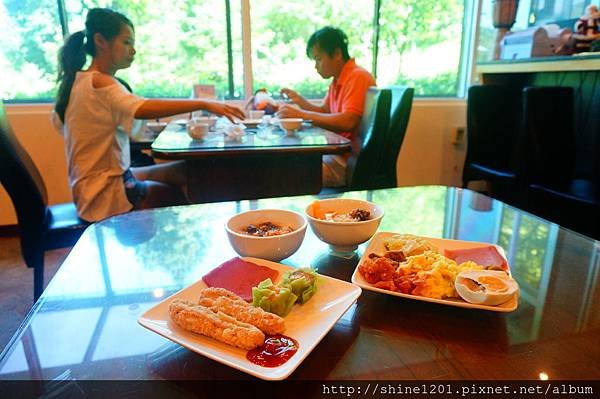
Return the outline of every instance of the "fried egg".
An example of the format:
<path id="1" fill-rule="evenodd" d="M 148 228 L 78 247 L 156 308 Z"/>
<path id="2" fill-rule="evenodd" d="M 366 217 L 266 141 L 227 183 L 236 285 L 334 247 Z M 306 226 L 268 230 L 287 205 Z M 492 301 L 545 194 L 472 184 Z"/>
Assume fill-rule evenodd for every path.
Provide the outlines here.
<path id="1" fill-rule="evenodd" d="M 458 274 L 455 280 L 455 288 L 460 297 L 470 303 L 495 306 L 504 303 L 511 299 L 519 290 L 518 283 L 506 273 L 502 271 L 487 270 L 471 271 L 464 271 Z"/>

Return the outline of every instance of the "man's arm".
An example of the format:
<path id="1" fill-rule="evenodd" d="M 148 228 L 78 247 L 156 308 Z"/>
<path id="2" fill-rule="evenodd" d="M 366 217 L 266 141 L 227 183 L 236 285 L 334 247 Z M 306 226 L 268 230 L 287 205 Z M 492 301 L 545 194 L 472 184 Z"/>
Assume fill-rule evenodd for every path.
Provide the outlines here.
<path id="1" fill-rule="evenodd" d="M 343 112 L 331 114 L 327 113 L 302 110 L 289 105 L 283 105 L 277 114 L 280 118 L 301 118 L 307 120 L 312 120 L 313 125 L 335 132 L 351 132 L 355 130 L 360 123 L 361 117 L 351 112 Z"/>
<path id="2" fill-rule="evenodd" d="M 310 102 L 303 97 L 295 91 L 288 88 L 281 89 L 281 94 L 288 97 L 293 103 L 298 105 L 301 109 L 313 112 L 318 112 L 325 113 L 329 111 L 324 104 L 319 105 L 315 105 Z"/>

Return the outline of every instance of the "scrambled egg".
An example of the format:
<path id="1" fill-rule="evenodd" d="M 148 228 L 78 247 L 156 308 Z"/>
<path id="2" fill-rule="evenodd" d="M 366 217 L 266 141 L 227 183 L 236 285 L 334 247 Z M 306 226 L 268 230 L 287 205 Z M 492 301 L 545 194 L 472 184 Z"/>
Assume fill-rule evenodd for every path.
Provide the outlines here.
<path id="1" fill-rule="evenodd" d="M 432 251 L 436 253 L 439 252 L 436 247 L 424 238 L 409 234 L 396 234 L 386 240 L 384 244 L 386 249 L 390 251 L 395 250 L 399 250 L 403 252 L 406 257 L 421 254 L 427 251 Z"/>
<path id="2" fill-rule="evenodd" d="M 412 295 L 419 295 L 439 299 L 450 297 L 459 297 L 454 287 L 454 282 L 458 273 L 469 270 L 482 270 L 484 267 L 470 261 L 459 264 L 452 260 L 432 251 L 426 251 L 422 254 L 408 257 L 406 261 L 399 266 L 403 275 L 413 275 L 412 281 L 415 286 Z"/>

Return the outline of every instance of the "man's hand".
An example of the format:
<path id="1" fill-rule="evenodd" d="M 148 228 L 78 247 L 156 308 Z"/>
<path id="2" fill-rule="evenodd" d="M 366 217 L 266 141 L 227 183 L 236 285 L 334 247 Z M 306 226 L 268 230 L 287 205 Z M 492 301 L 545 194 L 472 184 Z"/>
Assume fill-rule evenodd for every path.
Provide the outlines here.
<path id="1" fill-rule="evenodd" d="M 276 116 L 280 118 L 303 118 L 304 120 L 304 112 L 296 107 L 295 107 L 291 105 L 285 104 L 280 107 L 278 112 L 277 112 Z"/>
<path id="2" fill-rule="evenodd" d="M 299 94 L 295 91 L 291 89 L 287 88 L 282 88 L 284 89 L 281 89 L 280 93 L 284 98 L 286 97 L 295 104 L 301 105 L 300 104 L 305 101 L 305 99 Z"/>

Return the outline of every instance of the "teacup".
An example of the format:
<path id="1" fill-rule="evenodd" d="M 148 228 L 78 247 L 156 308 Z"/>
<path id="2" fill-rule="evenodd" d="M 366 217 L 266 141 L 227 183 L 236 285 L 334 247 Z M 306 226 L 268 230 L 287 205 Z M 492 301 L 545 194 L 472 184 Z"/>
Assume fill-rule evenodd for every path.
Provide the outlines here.
<path id="1" fill-rule="evenodd" d="M 208 134 L 209 130 L 209 124 L 204 122 L 190 121 L 187 126 L 187 131 L 189 136 L 194 140 L 201 140 L 205 139 Z"/>
<path id="2" fill-rule="evenodd" d="M 195 123 L 205 123 L 209 125 L 209 130 L 213 131 L 215 127 L 218 118 L 215 116 L 203 116 L 201 117 L 196 117 L 191 120 Z"/>
<path id="3" fill-rule="evenodd" d="M 250 111 L 249 112 L 249 118 L 254 120 L 255 119 L 260 119 L 265 115 L 265 111 L 263 110 L 252 110 Z"/>

